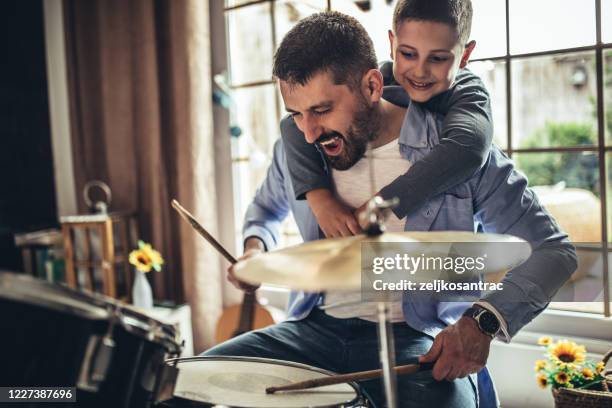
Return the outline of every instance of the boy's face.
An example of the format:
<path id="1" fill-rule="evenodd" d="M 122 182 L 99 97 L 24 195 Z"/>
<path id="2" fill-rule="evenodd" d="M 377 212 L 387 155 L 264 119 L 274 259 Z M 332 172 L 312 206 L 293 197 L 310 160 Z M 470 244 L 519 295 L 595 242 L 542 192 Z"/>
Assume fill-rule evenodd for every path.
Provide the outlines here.
<path id="1" fill-rule="evenodd" d="M 322 72 L 317 74 L 304 85 L 291 85 L 284 81 L 279 81 L 281 93 L 287 110 L 292 116 L 298 128 L 303 132 L 308 143 L 317 144 L 327 157 L 331 166 L 339 170 L 345 170 L 353 166 L 364 155 L 368 141 L 375 139 L 378 128 L 377 112 L 372 103 L 376 98 L 366 98 L 359 89 L 351 90 L 348 85 L 336 85 L 330 72 Z"/>
<path id="2" fill-rule="evenodd" d="M 465 46 L 459 42 L 456 31 L 449 25 L 438 22 L 407 20 L 400 24 L 395 35 L 389 31 L 394 76 L 397 81 L 414 101 L 425 102 L 434 96 L 448 90 L 452 84 L 458 69 L 464 68 L 475 45 L 473 41 Z"/>

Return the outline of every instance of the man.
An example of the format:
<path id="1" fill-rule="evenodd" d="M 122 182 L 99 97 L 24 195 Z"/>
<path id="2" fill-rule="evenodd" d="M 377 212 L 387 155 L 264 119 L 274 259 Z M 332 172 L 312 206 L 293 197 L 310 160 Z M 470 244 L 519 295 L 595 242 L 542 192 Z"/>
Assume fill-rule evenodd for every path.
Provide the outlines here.
<path id="1" fill-rule="evenodd" d="M 542 310 L 576 267 L 575 253 L 567 239 L 527 187 L 527 180 L 516 171 L 502 152 L 494 147 L 482 169 L 466 182 L 433 199 L 406 220 L 402 227 L 408 230 L 474 230 L 476 222 L 486 232 L 508 233 L 523 238 L 532 243 L 533 255 L 527 262 L 509 273 L 504 280 L 505 289 L 484 299 L 497 313 L 487 312 L 489 317 L 498 321 L 497 329 L 482 326 L 471 316 L 462 316 L 469 305 L 464 303 L 411 303 L 408 298 L 396 305 L 394 330 L 397 364 L 406 364 L 425 354 L 421 361 L 436 361 L 433 372 L 398 377 L 399 405 L 407 407 L 431 406 L 460 407 L 496 406 L 485 365 L 492 336 L 505 336 L 506 341 Z M 365 146 L 369 141 L 374 148 L 392 156 L 375 162 L 375 170 L 389 160 L 405 166 L 422 158 L 439 142 L 439 119 L 413 105 L 406 110 L 382 99 L 383 88 L 371 42 L 357 20 L 332 12 L 317 14 L 301 21 L 287 34 L 275 57 L 275 70 L 286 107 L 296 121 L 282 121 L 281 132 L 297 132 L 295 124 L 306 133 L 320 134 L 313 142 L 324 146 L 340 200 L 347 199 L 352 191 L 371 188 L 359 182 L 363 167 Z M 288 312 L 290 320 L 268 328 L 243 335 L 207 351 L 205 355 L 232 355 L 267 357 L 301 362 L 337 372 L 349 372 L 378 368 L 376 325 L 358 311 L 356 317 L 342 318 L 320 308 L 328 302 L 327 296 L 315 293 L 292 292 Z M 286 160 L 281 144 L 277 143 L 269 172 L 247 212 L 244 232 L 246 256 L 275 247 L 278 224 L 291 209 L 305 241 L 319 239 L 319 229 L 312 213 L 305 203 L 296 201 L 289 178 Z M 306 48 L 296 48 L 292 38 L 303 38 L 310 54 L 319 52 L 320 58 L 300 59 L 306 66 L 292 68 L 291 62 L 299 59 L 285 57 Z M 384 400 L 379 380 L 361 382 L 362 387 L 378 407 Z M 244 284 L 237 282 L 230 268 L 230 280 L 244 288 Z"/>

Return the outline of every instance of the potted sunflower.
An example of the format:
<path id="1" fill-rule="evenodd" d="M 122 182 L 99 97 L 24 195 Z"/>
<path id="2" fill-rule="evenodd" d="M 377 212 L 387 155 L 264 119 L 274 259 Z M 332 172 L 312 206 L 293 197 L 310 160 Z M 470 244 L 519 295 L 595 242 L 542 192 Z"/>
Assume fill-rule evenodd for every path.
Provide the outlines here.
<path id="1" fill-rule="evenodd" d="M 145 275 L 152 270 L 159 272 L 164 262 L 162 255 L 149 244 L 139 239 L 138 244 L 138 249 L 131 251 L 129 255 L 129 261 L 135 268 L 135 278 L 132 290 L 132 302 L 135 306 L 146 309 L 153 307 L 153 297 L 151 287 Z"/>
<path id="2" fill-rule="evenodd" d="M 535 364 L 535 370 L 538 384 L 542 389 L 551 386 L 556 408 L 565 408 L 612 407 L 612 393 L 608 392 L 604 371 L 606 363 L 612 354 L 612 350 L 608 352 L 602 361 L 597 362 L 586 360 L 586 347 L 567 340 L 561 340 L 555 341 L 549 336 L 539 338 L 538 344 L 546 348 L 545 359 L 537 360 Z"/>

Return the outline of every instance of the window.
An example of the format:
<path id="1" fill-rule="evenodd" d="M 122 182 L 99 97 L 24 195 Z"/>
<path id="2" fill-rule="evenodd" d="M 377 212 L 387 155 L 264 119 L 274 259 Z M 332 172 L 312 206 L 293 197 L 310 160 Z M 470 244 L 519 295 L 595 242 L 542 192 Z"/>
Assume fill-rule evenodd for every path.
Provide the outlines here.
<path id="1" fill-rule="evenodd" d="M 483 79 L 491 95 L 495 128 L 495 140 L 527 175 L 544 203 L 577 245 L 579 254 L 579 269 L 562 291 L 560 299 L 589 299 L 590 303 L 566 302 L 555 303 L 553 307 L 610 315 L 610 275 L 609 244 L 612 240 L 612 38 L 612 0 L 583 1 L 578 8 L 573 0 L 472 0 L 474 9 L 472 38 L 478 42 L 469 67 Z M 390 58 L 387 31 L 391 24 L 394 0 L 226 0 L 225 10 L 229 40 L 230 74 L 229 82 L 233 91 L 234 109 L 232 123 L 242 128 L 242 135 L 233 141 L 234 178 L 238 195 L 237 218 L 241 219 L 256 187 L 264 177 L 274 141 L 279 137 L 278 124 L 283 113 L 281 97 L 271 77 L 272 56 L 283 35 L 300 19 L 312 13 L 325 10 L 337 10 L 353 16 L 364 25 L 372 37 L 380 61 Z M 286 222 L 283 227 L 284 244 L 300 241 L 295 223 Z"/>

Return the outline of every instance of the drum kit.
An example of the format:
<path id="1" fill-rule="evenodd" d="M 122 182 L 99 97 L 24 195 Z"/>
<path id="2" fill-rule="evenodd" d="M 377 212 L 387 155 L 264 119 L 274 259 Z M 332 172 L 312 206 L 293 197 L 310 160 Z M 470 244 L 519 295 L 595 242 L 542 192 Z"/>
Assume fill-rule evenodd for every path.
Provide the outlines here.
<path id="1" fill-rule="evenodd" d="M 0 329 L 3 335 L 0 363 L 0 385 L 20 387 L 33 386 L 74 386 L 77 390 L 77 407 L 180 407 L 203 406 L 254 407 L 363 407 L 369 404 L 360 393 L 356 380 L 382 377 L 388 407 L 396 408 L 395 376 L 431 368 L 430 364 L 395 367 L 392 329 L 389 320 L 388 302 L 378 302 L 380 360 L 382 369 L 340 376 L 318 368 L 292 362 L 248 357 L 180 357 L 182 345 L 175 328 L 150 317 L 143 311 L 102 295 L 84 292 L 17 274 L 0 272 Z M 236 265 L 236 276 L 250 282 L 282 285 L 297 290 L 316 291 L 360 288 L 361 267 L 360 260 L 362 242 L 478 242 L 484 245 L 490 242 L 522 242 L 511 236 L 446 232 L 382 233 L 383 228 L 368 229 L 369 233 L 347 238 L 321 240 L 258 255 Z M 179 213 L 225 256 L 235 259 L 177 203 L 172 203 Z M 520 259 L 485 272 L 497 272 L 502 268 L 510 269 L 530 256 L 527 250 Z M 379 227 L 383 224 L 380 217 L 375 217 Z"/>

